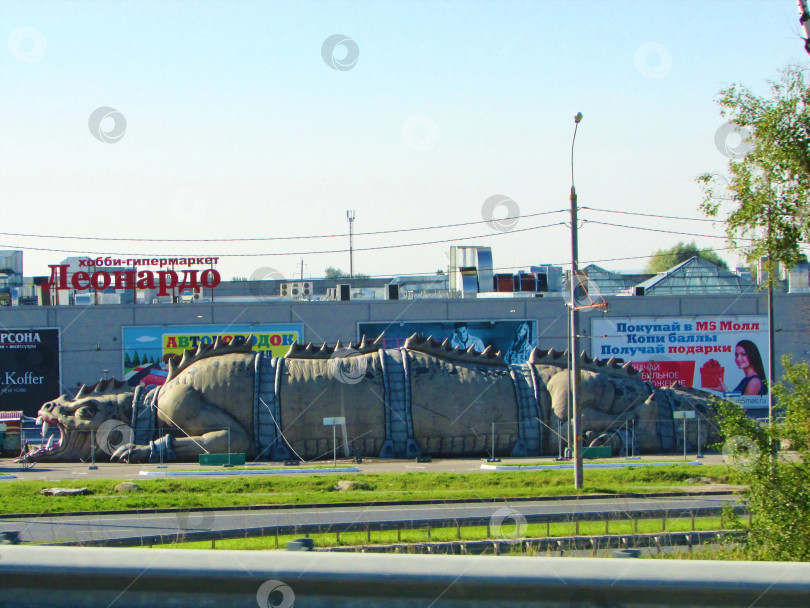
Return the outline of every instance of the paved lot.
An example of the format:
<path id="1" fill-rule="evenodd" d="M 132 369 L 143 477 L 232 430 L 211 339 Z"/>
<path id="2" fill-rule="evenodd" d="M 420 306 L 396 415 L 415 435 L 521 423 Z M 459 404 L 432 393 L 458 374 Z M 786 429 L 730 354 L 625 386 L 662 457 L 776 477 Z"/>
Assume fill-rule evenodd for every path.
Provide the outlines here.
<path id="1" fill-rule="evenodd" d="M 168 465 L 166 469 L 160 469 L 154 464 L 138 464 L 98 463 L 98 469 L 90 471 L 89 464 L 75 463 L 40 463 L 25 471 L 10 458 L 2 458 L 0 462 L 0 475 L 7 474 L 16 475 L 17 479 L 36 480 L 101 479 L 105 478 L 124 479 L 144 479 L 138 474 L 142 471 L 221 470 L 221 467 L 200 467 L 192 463 L 175 463 Z M 337 466 L 356 466 L 364 473 L 417 472 L 482 472 L 480 466 L 486 460 L 478 459 L 437 459 L 430 463 L 417 463 L 413 460 L 388 460 L 366 459 L 359 466 L 352 460 L 339 460 Z M 514 459 L 502 459 L 501 465 L 516 465 L 532 463 L 556 463 L 552 458 L 536 458 Z M 645 456 L 645 460 L 658 462 L 667 461 L 683 463 L 683 456 L 666 455 L 666 456 Z M 722 454 L 711 454 L 700 460 L 704 464 L 723 464 Z M 261 463 L 256 465 L 248 465 L 245 469 L 265 468 L 279 463 Z M 331 464 L 331 460 L 315 463 L 319 466 Z M 694 455 L 689 455 L 686 462 L 695 462 Z M 700 477 L 700 467 L 696 467 L 695 477 Z M 615 463 L 624 462 L 624 459 L 614 458 Z M 14 480 L 5 480 L 0 483 L 13 483 Z M 236 471 L 242 467 L 233 467 Z"/>

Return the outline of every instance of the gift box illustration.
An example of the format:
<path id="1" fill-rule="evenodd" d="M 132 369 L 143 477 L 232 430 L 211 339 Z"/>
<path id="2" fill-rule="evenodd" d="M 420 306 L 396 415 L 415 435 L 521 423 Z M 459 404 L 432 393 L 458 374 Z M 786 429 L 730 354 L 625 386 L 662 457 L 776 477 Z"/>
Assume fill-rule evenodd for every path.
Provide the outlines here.
<path id="1" fill-rule="evenodd" d="M 723 390 L 725 369 L 721 366 L 719 362 L 713 359 L 709 359 L 700 369 L 701 383 L 701 388 L 718 391 Z"/>

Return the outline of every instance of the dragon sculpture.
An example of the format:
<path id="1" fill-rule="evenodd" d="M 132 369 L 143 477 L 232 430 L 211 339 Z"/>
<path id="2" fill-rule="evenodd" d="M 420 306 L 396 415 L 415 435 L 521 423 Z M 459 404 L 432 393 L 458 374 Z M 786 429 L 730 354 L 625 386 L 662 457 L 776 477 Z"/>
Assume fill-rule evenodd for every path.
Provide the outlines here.
<path id="1" fill-rule="evenodd" d="M 252 339 L 199 346 L 170 362 L 167 380 L 162 386 L 130 386 L 114 379 L 83 387 L 74 398 L 64 395 L 43 405 L 38 413 L 44 429 L 57 425 L 61 435 L 24 456 L 31 461 L 72 461 L 89 459 L 93 440 L 115 460 L 133 462 L 164 460 L 194 461 L 203 453 L 239 452 L 254 460 L 315 459 L 332 455 L 334 430 L 323 425 L 324 417 L 345 417 L 341 449 L 369 456 L 392 458 L 421 456 L 466 457 L 488 454 L 524 456 L 556 454 L 569 431 L 569 377 L 567 352 L 534 349 L 527 363 L 509 366 L 491 346 L 482 351 L 452 349 L 447 340 L 441 343 L 415 334 L 401 348 L 384 349 L 381 339 L 331 347 L 294 344 L 282 359 L 252 349 Z M 708 445 L 716 436 L 710 394 L 676 385 L 659 389 L 644 381 L 630 364 L 620 365 L 614 360 L 592 360 L 584 354 L 580 358 L 581 376 L 578 395 L 585 445 L 610 445 L 614 452 L 663 453 L 681 450 L 684 439 L 680 422 L 672 420 L 674 410 L 694 410 L 707 424 L 700 425 L 700 446 Z M 685 442 L 693 450 L 697 445 L 697 425 L 689 425 Z M 117 441 L 111 441 L 111 428 L 119 432 Z"/>

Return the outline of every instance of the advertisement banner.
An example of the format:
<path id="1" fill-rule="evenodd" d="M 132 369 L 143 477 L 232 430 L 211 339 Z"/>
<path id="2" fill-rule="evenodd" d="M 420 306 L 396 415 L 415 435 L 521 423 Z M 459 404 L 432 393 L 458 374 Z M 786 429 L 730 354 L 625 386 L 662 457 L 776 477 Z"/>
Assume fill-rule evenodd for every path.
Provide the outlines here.
<path id="1" fill-rule="evenodd" d="M 447 338 L 451 346 L 466 349 L 473 346 L 477 352 L 481 352 L 488 346 L 493 346 L 510 365 L 526 362 L 532 349 L 537 345 L 537 329 L 535 321 L 523 320 L 511 320 L 507 321 L 468 321 L 358 323 L 358 338 L 364 335 L 371 340 L 384 333 L 383 340 L 383 348 L 400 348 L 407 338 L 415 333 L 426 337 L 430 336 L 440 342 Z"/>
<path id="2" fill-rule="evenodd" d="M 258 324 L 254 325 L 188 325 L 123 327 L 123 361 L 124 377 L 131 386 L 142 384 L 162 385 L 168 373 L 168 362 L 172 357 L 179 356 L 186 350 L 195 349 L 201 344 L 212 344 L 217 336 L 229 343 L 233 340 L 243 341 L 252 335 L 254 339 L 253 351 L 270 351 L 274 357 L 284 356 L 295 341 L 301 342 L 303 337 L 303 324 Z"/>
<path id="3" fill-rule="evenodd" d="M 58 328 L 16 329 L 4 329 L 0 330 L 0 411 L 22 410 L 26 416 L 35 417 L 40 406 L 60 395 L 60 334 Z"/>
<path id="4" fill-rule="evenodd" d="M 641 372 L 643 379 L 659 387 L 670 386 L 673 382 L 708 391 L 736 402 L 746 408 L 767 408 L 769 387 L 767 383 L 768 357 L 767 315 L 750 316 L 719 315 L 695 317 L 614 317 L 591 320 L 592 354 L 599 358 L 617 357 L 630 362 Z"/>

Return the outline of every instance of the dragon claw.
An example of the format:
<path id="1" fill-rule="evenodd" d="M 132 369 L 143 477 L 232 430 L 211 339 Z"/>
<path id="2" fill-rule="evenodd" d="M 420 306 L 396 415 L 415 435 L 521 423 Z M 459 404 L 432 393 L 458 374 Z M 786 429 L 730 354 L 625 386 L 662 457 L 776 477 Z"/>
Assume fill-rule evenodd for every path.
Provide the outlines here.
<path id="1" fill-rule="evenodd" d="M 131 443 L 127 443 L 117 448 L 111 456 L 110 460 L 114 462 L 130 463 L 139 462 L 143 462 L 148 454 L 148 448 Z"/>

